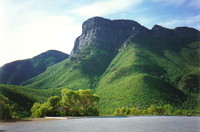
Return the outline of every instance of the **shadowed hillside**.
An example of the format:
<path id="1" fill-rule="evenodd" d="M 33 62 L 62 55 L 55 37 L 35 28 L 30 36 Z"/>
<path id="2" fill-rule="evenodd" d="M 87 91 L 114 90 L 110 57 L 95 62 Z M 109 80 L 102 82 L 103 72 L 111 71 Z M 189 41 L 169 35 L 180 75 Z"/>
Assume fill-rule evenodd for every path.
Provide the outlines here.
<path id="1" fill-rule="evenodd" d="M 16 61 L 3 65 L 5 66 L 0 67 L 0 84 L 11 84 L 18 85 L 22 82 L 27 80 L 40 74 L 45 71 L 48 67 L 53 65 L 69 57 L 70 56 L 66 54 L 55 50 L 50 50 L 48 51 L 43 53 L 30 59 Z"/>

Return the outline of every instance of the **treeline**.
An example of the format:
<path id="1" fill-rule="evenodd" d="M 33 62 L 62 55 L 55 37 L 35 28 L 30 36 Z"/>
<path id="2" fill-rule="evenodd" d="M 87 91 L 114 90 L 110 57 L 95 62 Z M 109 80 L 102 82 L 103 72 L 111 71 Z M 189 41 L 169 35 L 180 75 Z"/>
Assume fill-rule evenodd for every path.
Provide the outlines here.
<path id="1" fill-rule="evenodd" d="M 176 109 L 171 106 L 172 105 L 166 104 L 168 105 L 159 106 L 155 106 L 153 105 L 146 109 L 139 109 L 135 107 L 129 108 L 117 108 L 114 113 L 114 116 L 123 116 L 130 115 L 134 116 L 145 115 L 175 115 L 184 116 L 182 115 L 189 116 L 200 116 L 200 110 L 192 110 Z"/>
<path id="2" fill-rule="evenodd" d="M 99 111 L 97 106 L 96 105 L 99 101 L 100 97 L 94 94 L 93 94 L 91 90 L 81 90 L 75 91 L 67 89 L 63 89 L 61 92 L 61 99 L 57 96 L 53 96 L 49 98 L 48 99 L 47 101 L 42 104 L 36 102 L 31 109 L 32 114 L 31 117 L 36 118 L 36 117 L 53 116 L 84 116 L 99 115 Z"/>

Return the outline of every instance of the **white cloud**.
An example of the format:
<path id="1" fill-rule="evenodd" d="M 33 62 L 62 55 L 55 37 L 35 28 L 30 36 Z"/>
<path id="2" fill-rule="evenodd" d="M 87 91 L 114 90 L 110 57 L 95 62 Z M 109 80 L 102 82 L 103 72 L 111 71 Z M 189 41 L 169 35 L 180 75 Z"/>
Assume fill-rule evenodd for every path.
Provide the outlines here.
<path id="1" fill-rule="evenodd" d="M 73 47 L 75 38 L 81 33 L 81 26 L 80 24 L 76 24 L 72 18 L 64 16 L 58 16 L 56 17 L 49 17 L 45 18 L 42 20 L 19 27 L 14 30 L 13 31 L 12 35 L 8 35 L 3 38 L 5 39 L 1 39 L 1 43 L 0 56 L 1 59 L 0 64 L 1 65 L 6 62 L 12 61 L 18 59 L 24 59 L 30 57 L 32 57 L 45 51 L 50 49 L 54 49 L 69 53 Z"/>
<path id="2" fill-rule="evenodd" d="M 6 63 L 16 60 L 20 59 L 24 59 L 32 57 L 45 51 L 50 49 L 54 49 L 69 53 L 73 47 L 75 38 L 80 35 L 81 29 L 81 25 L 76 23 L 77 19 L 73 17 L 69 17 L 69 14 L 65 13 L 72 7 L 67 5 L 68 8 L 65 8 L 66 4 L 73 0 L 25 0 L 27 1 L 21 0 L 0 0 L 0 61 L 0 66 Z"/>
<path id="3" fill-rule="evenodd" d="M 185 0 L 152 0 L 155 2 L 161 3 L 163 5 L 172 5 L 179 6 L 185 3 L 187 1 Z"/>
<path id="4" fill-rule="evenodd" d="M 99 1 L 89 5 L 87 5 L 83 7 L 73 10 L 73 12 L 80 15 L 85 17 L 102 16 L 111 14 L 119 12 L 124 10 L 130 7 L 134 7 L 133 6 L 138 4 L 142 2 L 144 0 L 122 0 L 124 1 L 120 0 L 106 0 L 102 1 Z"/>
<path id="5" fill-rule="evenodd" d="M 164 21 L 157 23 L 163 26 L 170 27 L 168 28 L 173 28 L 177 26 L 187 26 L 191 27 L 190 26 L 198 29 L 199 31 L 200 29 L 200 15 L 196 15 L 194 16 L 190 16 L 186 17 L 183 19 L 173 19 Z"/>

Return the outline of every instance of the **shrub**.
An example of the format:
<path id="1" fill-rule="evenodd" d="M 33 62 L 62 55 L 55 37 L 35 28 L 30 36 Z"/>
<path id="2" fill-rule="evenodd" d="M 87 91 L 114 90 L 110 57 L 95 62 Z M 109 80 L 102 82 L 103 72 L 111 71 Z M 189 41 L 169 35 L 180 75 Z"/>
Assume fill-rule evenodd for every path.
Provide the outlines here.
<path id="1" fill-rule="evenodd" d="M 62 100 L 60 100 L 58 96 L 53 96 L 49 98 L 48 98 L 47 102 L 43 103 L 44 104 L 35 103 L 32 107 L 31 109 L 32 115 L 33 118 L 38 117 L 43 117 L 47 115 L 50 116 L 61 116 L 59 115 L 66 116 L 78 116 L 82 115 L 87 116 L 93 115 L 91 116 L 98 115 L 99 115 L 99 111 L 96 105 L 99 101 L 99 97 L 97 95 L 93 94 L 91 90 L 83 90 L 75 91 L 67 89 L 63 89 L 61 93 L 62 93 Z"/>
<path id="2" fill-rule="evenodd" d="M 9 119 L 11 118 L 11 106 L 10 106 L 8 98 L 4 97 L 6 96 L 0 95 L 0 120 Z"/>

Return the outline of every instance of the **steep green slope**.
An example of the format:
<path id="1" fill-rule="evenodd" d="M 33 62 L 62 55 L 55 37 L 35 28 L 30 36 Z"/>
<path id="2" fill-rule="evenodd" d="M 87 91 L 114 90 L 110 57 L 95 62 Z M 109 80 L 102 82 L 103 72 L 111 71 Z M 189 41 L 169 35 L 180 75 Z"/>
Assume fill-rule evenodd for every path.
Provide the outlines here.
<path id="1" fill-rule="evenodd" d="M 60 95 L 61 91 L 61 89 L 42 90 L 32 89 L 21 87 L 13 85 L 0 85 L 0 94 L 4 95 L 5 97 L 9 98 L 10 102 L 13 107 L 14 108 L 12 112 L 18 113 L 17 114 L 17 116 L 22 117 L 30 116 L 30 108 L 32 107 L 33 103 L 37 102 L 41 102 L 41 103 L 45 101 L 48 97 L 56 95 Z"/>
<path id="2" fill-rule="evenodd" d="M 112 61 L 112 58 L 115 53 L 110 54 L 107 52 L 99 49 L 99 51 L 88 49 L 83 50 L 79 56 L 75 56 L 53 66 L 48 68 L 46 72 L 24 83 L 28 88 L 51 89 L 58 89 L 67 88 L 76 90 L 92 88 L 102 98 L 99 105 L 102 114 L 109 114 L 113 113 L 114 109 L 120 107 L 131 107 L 136 106 L 141 108 L 145 108 L 153 104 L 157 105 L 170 104 L 174 106 L 183 108 L 185 107 L 189 108 L 190 107 L 194 108 L 197 104 L 199 94 L 196 91 L 195 96 L 193 96 L 181 87 L 182 78 L 188 74 L 193 73 L 199 73 L 200 69 L 197 62 L 199 55 L 199 42 L 194 43 L 183 46 L 178 52 L 173 50 L 167 50 L 166 47 L 162 48 L 158 51 L 150 46 L 140 44 L 131 42 L 127 42 L 122 47 Z"/>
<path id="3" fill-rule="evenodd" d="M 98 78 L 105 70 L 109 64 L 110 61 L 113 57 L 113 53 L 109 53 L 105 50 L 88 47 L 84 47 L 86 48 L 79 52 L 81 52 L 81 53 L 71 56 L 70 58 L 63 61 L 62 62 L 48 68 L 47 71 L 40 75 L 21 84 L 29 88 L 40 89 L 45 89 L 62 88 L 67 87 L 67 88 L 75 90 L 82 89 L 94 88 L 98 80 Z"/>
<path id="4" fill-rule="evenodd" d="M 60 63 L 48 68 L 46 72 L 34 78 L 23 83 L 22 84 L 22 85 L 26 85 L 26 87 L 33 88 L 38 89 L 36 88 L 42 89 L 46 89 L 57 88 L 61 87 L 66 86 L 71 89 L 78 89 L 82 86 L 83 89 L 89 87 L 88 82 L 89 82 L 89 78 L 85 75 L 80 72 L 80 69 L 78 69 L 72 64 L 68 62 L 72 62 L 68 59 Z M 79 80 L 79 82 L 76 81 Z"/>
<path id="5" fill-rule="evenodd" d="M 18 85 L 22 82 L 27 80 L 40 74 L 46 70 L 47 68 L 48 67 L 53 65 L 69 57 L 70 56 L 66 54 L 59 51 L 54 50 L 50 50 L 48 51 L 43 53 L 30 59 L 16 61 L 3 65 L 5 66 L 0 67 L 0 84 L 11 84 Z"/>
<path id="6" fill-rule="evenodd" d="M 200 72 L 199 64 L 197 62 L 199 55 L 199 50 L 200 42 L 198 42 L 186 45 L 179 52 L 171 51 L 160 48 L 160 51 L 157 51 L 153 48 L 148 46 L 135 43 L 131 42 L 126 43 L 127 47 L 122 48 L 110 65 L 100 81 L 98 87 L 96 88 L 96 92 L 101 98 L 100 104 L 101 112 L 109 114 L 113 113 L 114 108 L 125 107 L 131 107 L 135 106 L 143 108 L 153 104 L 156 105 L 170 104 L 179 107 L 193 107 L 197 104 L 198 92 L 194 93 L 197 95 L 194 97 L 190 97 L 191 94 L 187 94 L 183 89 L 178 89 L 179 82 L 183 76 L 191 72 L 198 73 Z M 185 101 L 189 98 L 192 98 L 193 101 Z M 188 103 L 192 105 L 188 106 Z"/>

